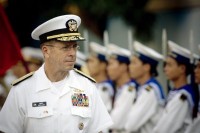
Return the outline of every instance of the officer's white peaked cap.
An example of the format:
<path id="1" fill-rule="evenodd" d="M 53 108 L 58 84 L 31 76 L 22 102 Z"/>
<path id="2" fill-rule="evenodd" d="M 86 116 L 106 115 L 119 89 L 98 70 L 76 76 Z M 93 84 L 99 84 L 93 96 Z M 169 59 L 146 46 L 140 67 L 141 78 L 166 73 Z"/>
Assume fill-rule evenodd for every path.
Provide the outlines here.
<path id="1" fill-rule="evenodd" d="M 78 31 L 78 27 L 80 26 L 81 22 L 81 20 L 79 16 L 70 14 L 71 15 L 64 15 L 53 18 L 47 21 L 40 25 L 35 29 L 33 31 L 31 35 L 33 39 L 42 41 L 40 42 L 42 43 L 50 40 L 67 41 L 80 41 L 84 40 L 84 39 Z"/>

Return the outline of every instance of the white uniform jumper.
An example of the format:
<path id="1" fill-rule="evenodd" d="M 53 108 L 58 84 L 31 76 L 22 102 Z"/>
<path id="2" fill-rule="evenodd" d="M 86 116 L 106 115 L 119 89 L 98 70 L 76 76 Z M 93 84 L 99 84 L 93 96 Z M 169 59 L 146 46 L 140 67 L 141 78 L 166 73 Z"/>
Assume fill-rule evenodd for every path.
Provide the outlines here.
<path id="1" fill-rule="evenodd" d="M 156 79 L 152 78 L 151 79 L 141 86 L 139 86 L 138 91 L 138 95 L 135 103 L 132 105 L 128 115 L 128 118 L 125 124 L 125 127 L 126 131 L 132 132 L 143 133 L 152 133 L 152 130 L 159 118 L 163 109 L 165 101 L 164 96 L 164 94 L 162 88 Z"/>
<path id="2" fill-rule="evenodd" d="M 114 88 L 112 82 L 110 80 L 106 80 L 106 81 L 98 83 L 96 83 L 96 84 L 98 91 L 99 92 L 102 99 L 106 107 L 109 112 L 112 110 L 112 106 L 114 94 Z"/>
<path id="3" fill-rule="evenodd" d="M 190 85 L 186 85 L 177 89 L 174 89 L 169 92 L 168 101 L 164 111 L 158 123 L 154 129 L 154 133 L 184 133 L 189 124 L 193 123 L 192 122 L 192 113 L 194 105 L 194 93 L 192 88 Z"/>
<path id="4" fill-rule="evenodd" d="M 124 128 L 125 122 L 127 119 L 127 115 L 130 110 L 131 106 L 134 101 L 136 97 L 136 95 L 137 89 L 136 91 L 137 86 L 135 82 L 131 81 L 122 86 L 122 87 L 117 89 L 117 91 L 114 106 L 113 110 L 111 112 L 111 117 L 114 123 L 114 126 L 113 124 L 112 129 L 119 131 L 124 131 Z"/>

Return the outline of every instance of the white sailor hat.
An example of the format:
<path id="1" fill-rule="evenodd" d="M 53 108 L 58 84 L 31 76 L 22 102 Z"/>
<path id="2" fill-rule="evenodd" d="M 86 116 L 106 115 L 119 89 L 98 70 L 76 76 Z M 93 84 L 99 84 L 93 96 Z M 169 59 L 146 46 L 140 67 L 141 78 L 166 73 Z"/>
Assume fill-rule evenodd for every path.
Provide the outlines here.
<path id="1" fill-rule="evenodd" d="M 174 42 L 170 40 L 168 42 L 169 49 L 169 53 L 168 55 L 176 60 L 181 63 L 186 64 L 191 64 L 191 52 L 187 49 L 182 47 Z"/>
<path id="2" fill-rule="evenodd" d="M 89 46 L 90 48 L 91 54 L 94 55 L 101 61 L 107 62 L 107 57 L 106 59 L 108 52 L 107 54 L 108 51 L 105 46 L 99 44 L 95 42 L 90 42 Z"/>
<path id="3" fill-rule="evenodd" d="M 131 53 L 130 51 L 124 48 L 120 47 L 115 44 L 110 43 L 109 45 L 108 43 L 108 47 L 107 45 L 109 52 L 109 56 L 113 58 L 114 58 L 120 62 L 128 64 L 130 63 L 130 59 Z"/>
<path id="4" fill-rule="evenodd" d="M 38 40 L 40 40 L 41 43 L 52 40 L 65 41 L 80 41 L 85 40 L 78 31 L 78 27 L 80 26 L 81 22 L 81 20 L 79 16 L 70 14 L 71 15 L 64 15 L 53 18 L 47 21 L 40 25 L 35 29 L 33 31 L 31 35 L 33 39 Z"/>
<path id="5" fill-rule="evenodd" d="M 135 54 L 133 55 L 136 55 L 139 59 L 148 63 L 152 65 L 153 66 L 157 66 L 158 62 L 164 60 L 164 56 L 160 54 L 156 51 L 148 47 L 137 41 L 136 42 L 135 40 L 133 45 L 135 50 Z"/>
<path id="6" fill-rule="evenodd" d="M 25 61 L 34 63 L 39 64 L 41 64 L 44 60 L 43 55 L 41 49 L 27 46 L 28 47 L 23 47 L 21 51 L 24 59 Z"/>

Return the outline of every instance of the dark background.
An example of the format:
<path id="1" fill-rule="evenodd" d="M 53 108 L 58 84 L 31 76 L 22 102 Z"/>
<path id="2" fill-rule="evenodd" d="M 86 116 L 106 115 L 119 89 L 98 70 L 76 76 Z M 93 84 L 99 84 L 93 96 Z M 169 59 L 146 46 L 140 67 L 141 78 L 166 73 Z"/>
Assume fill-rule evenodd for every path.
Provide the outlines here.
<path id="1" fill-rule="evenodd" d="M 31 33 L 38 25 L 47 20 L 53 17 L 60 15 L 71 13 L 76 14 L 80 16 L 82 20 L 82 22 L 86 27 L 91 29 L 96 35 L 102 38 L 103 32 L 106 28 L 107 21 L 110 16 L 122 16 L 128 24 L 134 26 L 136 30 L 136 36 L 144 40 L 151 40 L 151 33 L 150 35 L 152 25 L 155 19 L 153 14 L 145 11 L 144 8 L 148 0 L 55 0 L 8 0 L 4 7 L 10 21 L 12 27 L 20 43 L 21 47 L 28 46 L 39 47 L 39 43 L 31 38 Z"/>
<path id="2" fill-rule="evenodd" d="M 70 13 L 75 14 L 80 16 L 85 27 L 89 29 L 102 39 L 103 32 L 107 27 L 107 23 L 109 18 L 115 16 L 120 16 L 124 19 L 126 23 L 134 28 L 135 33 L 135 37 L 142 42 L 146 42 L 151 41 L 152 37 L 152 30 L 154 23 L 156 19 L 155 14 L 159 12 L 168 11 L 174 11 L 179 10 L 185 8 L 192 8 L 200 6 L 200 1 L 198 0 L 151 0 L 0 0 L 0 3 L 3 3 L 4 7 L 14 31 L 16 35 L 19 40 L 21 47 L 28 46 L 39 47 L 38 41 L 34 41 L 31 37 L 31 33 L 36 26 L 51 18 L 56 16 Z"/>

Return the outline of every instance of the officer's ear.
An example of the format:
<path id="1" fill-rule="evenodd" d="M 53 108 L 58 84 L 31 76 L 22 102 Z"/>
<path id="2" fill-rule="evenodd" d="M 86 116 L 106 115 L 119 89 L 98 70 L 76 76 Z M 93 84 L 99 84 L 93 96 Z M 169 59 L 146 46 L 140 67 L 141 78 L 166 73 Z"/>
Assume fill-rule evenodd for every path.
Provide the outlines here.
<path id="1" fill-rule="evenodd" d="M 41 47 L 42 52 L 44 56 L 44 58 L 48 58 L 50 53 L 48 46 L 47 42 L 46 44 L 45 42 Z"/>

